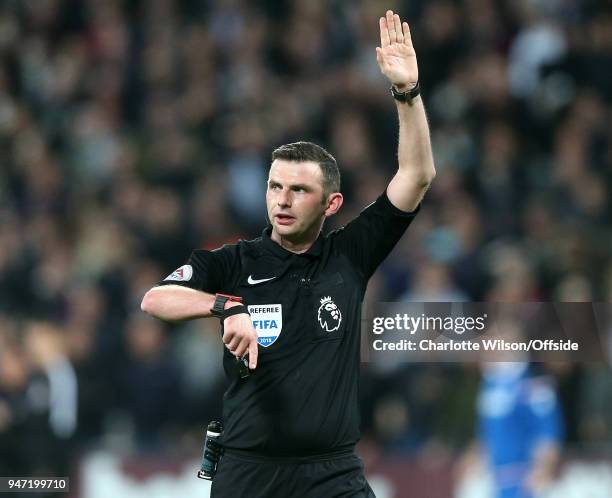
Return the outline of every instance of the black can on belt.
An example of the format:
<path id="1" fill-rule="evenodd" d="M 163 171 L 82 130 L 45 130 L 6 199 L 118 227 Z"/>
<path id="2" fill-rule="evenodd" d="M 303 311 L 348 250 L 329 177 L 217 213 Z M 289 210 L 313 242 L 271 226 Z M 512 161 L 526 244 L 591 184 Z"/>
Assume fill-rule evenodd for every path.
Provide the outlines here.
<path id="1" fill-rule="evenodd" d="M 212 421 L 208 424 L 205 438 L 203 452 L 201 467 L 197 474 L 198 478 L 209 480 L 213 479 L 216 472 L 222 451 L 222 447 L 220 440 L 223 430 L 222 424 L 217 421 Z"/>

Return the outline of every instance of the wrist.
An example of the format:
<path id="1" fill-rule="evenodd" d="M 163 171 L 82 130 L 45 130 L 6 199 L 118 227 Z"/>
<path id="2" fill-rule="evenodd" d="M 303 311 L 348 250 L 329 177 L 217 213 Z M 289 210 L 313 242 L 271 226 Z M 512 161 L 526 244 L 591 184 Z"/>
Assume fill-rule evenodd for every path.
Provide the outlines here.
<path id="1" fill-rule="evenodd" d="M 400 108 L 404 108 L 405 107 L 410 108 L 414 107 L 415 103 L 417 103 L 421 98 L 420 94 L 407 101 L 405 101 L 396 99 L 394 100 L 396 105 Z"/>
<path id="2" fill-rule="evenodd" d="M 228 300 L 225 304 L 224 306 L 224 310 L 228 310 L 231 308 L 239 306 L 244 306 L 243 302 L 237 301 Z"/>
<path id="3" fill-rule="evenodd" d="M 215 296 L 215 301 L 210 311 L 211 315 L 218 318 L 222 321 L 228 316 L 231 316 L 240 312 L 248 313 L 248 309 L 244 304 L 241 297 L 217 293 Z M 231 309 L 238 306 L 242 308 L 239 310 Z"/>
<path id="4" fill-rule="evenodd" d="M 392 84 L 398 92 L 403 93 L 409 91 L 413 89 L 418 85 L 418 81 L 416 82 L 403 83 L 399 84 L 395 83 Z"/>
<path id="5" fill-rule="evenodd" d="M 220 319 L 222 324 L 228 319 L 236 315 L 240 315 L 244 314 L 250 316 L 250 312 L 248 310 L 247 306 L 241 303 L 237 303 L 235 306 L 231 306 L 224 310 Z"/>
<path id="6" fill-rule="evenodd" d="M 400 89 L 395 83 L 390 88 L 392 96 L 398 102 L 407 104 L 412 107 L 414 99 L 420 95 L 420 88 L 418 80 L 411 88 L 406 85 L 400 85 Z"/>

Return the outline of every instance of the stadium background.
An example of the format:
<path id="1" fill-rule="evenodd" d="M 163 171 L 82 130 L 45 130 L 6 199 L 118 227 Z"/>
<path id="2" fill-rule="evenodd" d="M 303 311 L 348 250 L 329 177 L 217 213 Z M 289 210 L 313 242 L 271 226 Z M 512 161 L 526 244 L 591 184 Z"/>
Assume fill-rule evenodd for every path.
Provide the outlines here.
<path id="1" fill-rule="evenodd" d="M 147 289 L 185 261 L 192 249 L 257 236 L 265 224 L 265 181 L 272 147 L 305 138 L 326 146 L 339 160 L 347 204 L 327 228 L 343 224 L 380 193 L 396 166 L 397 121 L 395 107 L 375 61 L 379 15 L 391 7 L 411 23 L 438 174 L 416 222 L 370 283 L 368 300 L 612 301 L 612 126 L 612 10 L 608 2 L 591 0 L 340 1 L 4 0 L 0 2 L 0 475 L 72 475 L 74 497 L 204 496 L 205 484 L 194 477 L 204 423 L 219 414 L 224 382 L 220 366 L 221 347 L 212 320 L 168 327 L 141 314 L 138 304 Z M 475 436 L 475 401 L 480 375 L 474 365 L 364 366 L 361 451 L 380 498 L 409 496 L 487 496 L 485 481 L 458 487 L 456 461 Z M 547 366 L 556 379 L 566 422 L 565 471 L 556 497 L 612 497 L 612 376 L 607 366 L 566 363 Z M 55 381 L 56 402 L 44 395 Z"/>

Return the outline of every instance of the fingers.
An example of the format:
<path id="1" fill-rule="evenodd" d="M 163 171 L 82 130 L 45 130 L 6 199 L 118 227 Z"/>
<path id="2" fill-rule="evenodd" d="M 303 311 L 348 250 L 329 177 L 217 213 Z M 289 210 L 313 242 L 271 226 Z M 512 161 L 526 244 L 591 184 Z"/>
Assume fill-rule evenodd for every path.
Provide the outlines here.
<path id="1" fill-rule="evenodd" d="M 389 45 L 390 43 L 389 31 L 388 30 L 386 18 L 382 17 L 379 19 L 380 31 L 381 43 L 381 47 L 383 48 Z"/>
<path id="2" fill-rule="evenodd" d="M 411 35 L 409 26 L 407 22 L 403 22 L 402 26 L 403 28 L 404 43 L 408 45 L 412 45 Z"/>
<path id="3" fill-rule="evenodd" d="M 245 339 L 244 335 L 232 330 L 226 328 L 223 335 L 222 340 L 226 347 L 232 354 L 237 355 L 237 353 L 241 344 Z"/>
<path id="4" fill-rule="evenodd" d="M 383 71 L 386 65 L 384 56 L 381 48 L 380 47 L 376 47 L 376 58 L 380 68 L 382 72 Z"/>
<path id="5" fill-rule="evenodd" d="M 247 351 L 250 343 L 253 339 L 251 337 L 245 336 L 235 335 L 226 345 L 227 349 L 236 357 L 241 358 Z"/>
<path id="6" fill-rule="evenodd" d="M 395 26 L 394 15 L 392 11 L 388 10 L 386 13 L 386 22 L 388 29 L 389 37 L 391 45 L 392 44 L 397 42 L 396 31 Z"/>
<path id="7" fill-rule="evenodd" d="M 258 343 L 257 339 L 251 341 L 248 348 L 249 360 L 249 368 L 254 370 L 257 366 L 258 358 Z"/>
<path id="8" fill-rule="evenodd" d="M 393 18 L 396 36 L 396 40 L 399 44 L 404 42 L 404 35 L 402 29 L 402 23 L 401 23 L 399 15 L 395 14 L 394 13 Z"/>
<path id="9" fill-rule="evenodd" d="M 245 338 L 239 343 L 235 350 L 231 352 L 238 358 L 242 358 L 247 351 L 248 350 L 249 340 Z"/>
<path id="10" fill-rule="evenodd" d="M 241 341 L 241 339 L 238 335 L 234 335 L 228 343 L 226 343 L 226 346 L 230 352 L 234 353 Z"/>
<path id="11" fill-rule="evenodd" d="M 409 26 L 407 22 L 402 22 L 399 15 L 390 10 L 388 10 L 385 15 L 386 16 L 379 19 L 381 44 L 381 48 L 384 48 L 394 43 L 402 43 L 410 45 L 412 43 Z"/>
<path id="12" fill-rule="evenodd" d="M 248 322 L 241 327 L 235 329 L 231 328 L 231 323 L 225 328 L 222 340 L 229 351 L 238 358 L 243 358 L 248 351 L 249 359 L 249 369 L 255 369 L 258 361 L 258 335 L 247 317 Z"/>

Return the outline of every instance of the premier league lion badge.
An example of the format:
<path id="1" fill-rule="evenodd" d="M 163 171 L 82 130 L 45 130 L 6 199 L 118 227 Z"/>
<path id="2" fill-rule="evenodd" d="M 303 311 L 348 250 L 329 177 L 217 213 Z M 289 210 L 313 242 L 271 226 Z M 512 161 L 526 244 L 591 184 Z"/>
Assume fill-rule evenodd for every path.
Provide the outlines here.
<path id="1" fill-rule="evenodd" d="M 328 332 L 333 332 L 339 329 L 342 318 L 341 312 L 330 296 L 321 298 L 320 302 L 321 304 L 318 310 L 318 320 L 322 329 Z"/>

